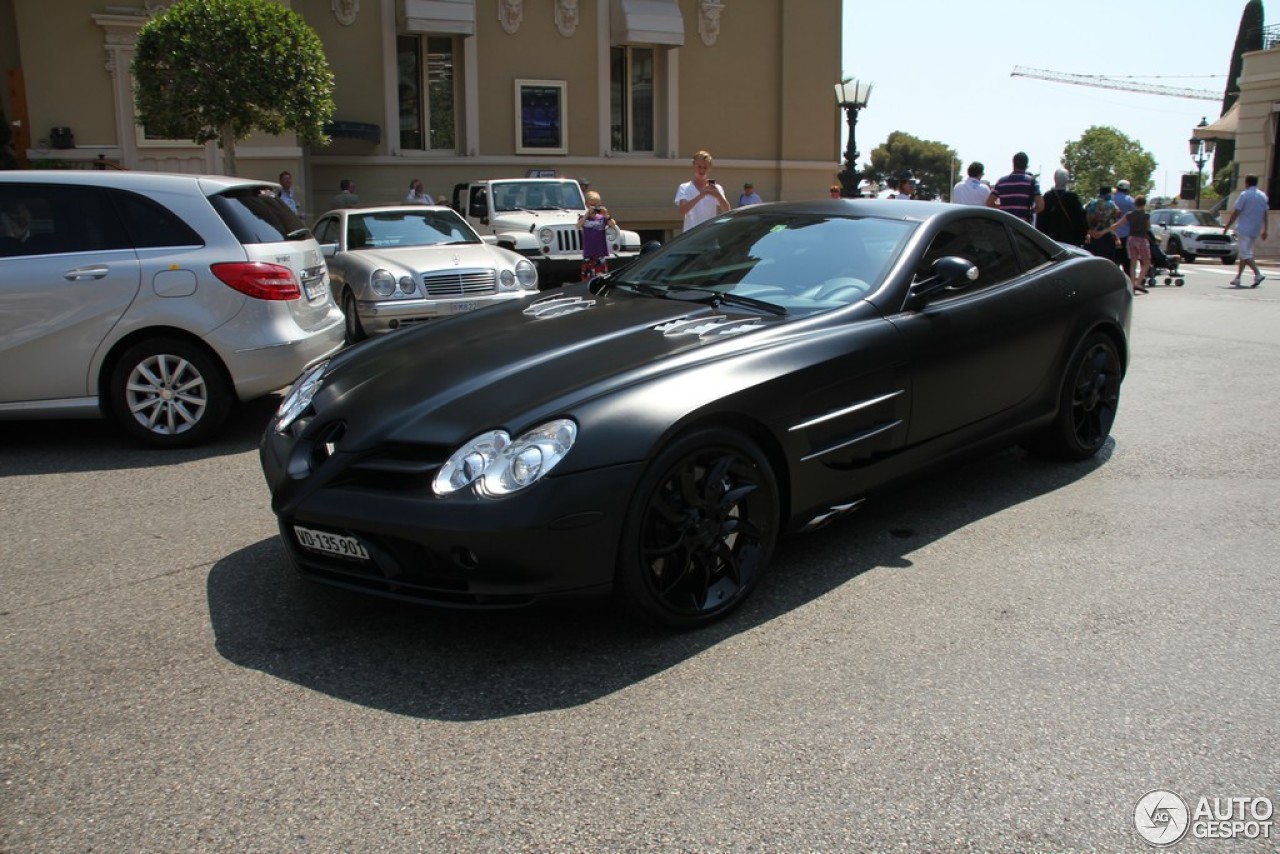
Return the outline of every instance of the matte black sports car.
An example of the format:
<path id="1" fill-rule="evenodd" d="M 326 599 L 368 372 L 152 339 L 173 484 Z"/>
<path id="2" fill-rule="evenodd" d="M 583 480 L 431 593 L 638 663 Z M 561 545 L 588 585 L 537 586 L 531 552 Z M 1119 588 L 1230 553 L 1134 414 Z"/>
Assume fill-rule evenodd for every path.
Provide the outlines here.
<path id="1" fill-rule="evenodd" d="M 387 595 L 457 606 L 517 606 L 542 598 L 617 591 L 640 614 L 679 627 L 717 619 L 741 602 L 760 581 L 780 534 L 821 524 L 851 510 L 884 483 L 958 456 L 1017 442 L 1070 459 L 1085 459 L 1102 447 L 1114 419 L 1125 365 L 1132 296 L 1117 266 L 1050 241 L 1017 219 L 997 210 L 913 201 L 827 200 L 747 207 L 712 220 L 608 276 L 524 302 L 488 308 L 350 348 L 298 379 L 263 437 L 261 458 L 288 553 L 311 579 Z"/>

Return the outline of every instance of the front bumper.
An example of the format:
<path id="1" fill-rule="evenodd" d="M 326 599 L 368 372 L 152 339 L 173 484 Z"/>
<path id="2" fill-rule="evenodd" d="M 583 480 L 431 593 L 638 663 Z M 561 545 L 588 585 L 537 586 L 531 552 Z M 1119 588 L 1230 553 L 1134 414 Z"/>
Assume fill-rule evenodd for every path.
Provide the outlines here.
<path id="1" fill-rule="evenodd" d="M 530 290 L 521 290 L 473 297 L 358 301 L 357 309 L 365 334 L 378 334 L 392 331 L 405 325 L 438 319 L 472 311 L 488 306 L 528 298 L 537 292 Z"/>
<path id="2" fill-rule="evenodd" d="M 1182 243 L 1183 252 L 1197 256 L 1214 257 L 1235 257 L 1238 252 L 1238 243 L 1235 234 L 1229 233 L 1213 232 L 1215 233 L 1196 234 L 1187 236 L 1179 235 Z"/>
<path id="3" fill-rule="evenodd" d="M 524 606 L 541 599 L 603 594 L 610 589 L 627 505 L 641 463 L 546 478 L 526 491 L 495 500 L 460 495 L 441 498 L 430 490 L 430 476 L 400 477 L 363 468 L 356 455 L 335 454 L 302 478 L 289 474 L 309 468 L 298 461 L 316 452 L 306 441 L 280 435 L 269 426 L 259 451 L 284 544 L 294 565 L 308 579 L 370 593 L 452 607 L 505 608 Z M 355 539 L 368 553 L 369 559 L 339 557 L 303 547 L 294 526 Z"/>

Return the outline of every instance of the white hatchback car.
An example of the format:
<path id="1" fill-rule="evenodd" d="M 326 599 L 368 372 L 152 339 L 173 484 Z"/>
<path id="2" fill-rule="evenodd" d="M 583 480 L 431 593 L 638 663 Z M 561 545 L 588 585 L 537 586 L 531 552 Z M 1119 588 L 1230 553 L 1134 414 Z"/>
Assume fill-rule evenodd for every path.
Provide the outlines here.
<path id="1" fill-rule="evenodd" d="M 156 447 L 190 446 L 209 437 L 225 420 L 235 403 L 263 396 L 290 384 L 304 369 L 342 348 L 344 319 L 334 299 L 320 247 L 300 220 L 274 195 L 276 184 L 234 177 L 68 170 L 0 172 L 0 419 L 111 416 L 132 436 Z"/>
<path id="2" fill-rule="evenodd" d="M 1189 262 L 1193 262 L 1200 257 L 1212 257 L 1220 259 L 1223 264 L 1231 265 L 1237 263 L 1238 251 L 1238 241 L 1235 233 L 1224 230 L 1217 216 L 1206 210 L 1185 210 L 1169 208 L 1151 211 L 1151 226 L 1152 234 L 1163 250 L 1170 255 L 1178 255 Z"/>

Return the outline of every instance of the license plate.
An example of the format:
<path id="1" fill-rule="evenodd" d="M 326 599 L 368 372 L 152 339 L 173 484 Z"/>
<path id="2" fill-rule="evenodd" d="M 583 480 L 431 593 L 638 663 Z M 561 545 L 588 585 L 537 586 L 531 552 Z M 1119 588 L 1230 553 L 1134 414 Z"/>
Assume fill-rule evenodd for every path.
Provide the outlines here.
<path id="1" fill-rule="evenodd" d="M 303 285 L 304 293 L 309 301 L 317 301 L 315 300 L 326 298 L 328 294 L 328 288 L 324 278 L 310 282 L 304 280 Z"/>
<path id="2" fill-rule="evenodd" d="M 472 311 L 479 307 L 479 303 L 469 302 L 464 303 L 455 303 L 451 305 L 451 313 L 460 313 Z"/>
<path id="3" fill-rule="evenodd" d="M 369 560 L 369 555 L 366 549 L 357 539 L 353 537 L 315 530 L 295 525 L 294 531 L 300 545 L 310 550 L 347 558 L 363 560 Z"/>

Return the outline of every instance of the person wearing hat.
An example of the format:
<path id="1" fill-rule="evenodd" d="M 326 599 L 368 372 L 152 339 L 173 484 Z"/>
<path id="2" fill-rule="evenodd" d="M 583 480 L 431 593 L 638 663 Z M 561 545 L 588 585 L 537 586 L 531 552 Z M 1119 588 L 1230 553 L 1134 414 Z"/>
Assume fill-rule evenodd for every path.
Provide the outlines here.
<path id="1" fill-rule="evenodd" d="M 738 206 L 743 206 L 762 203 L 762 198 L 754 190 L 754 185 L 750 181 L 743 184 L 743 191 L 740 195 L 738 202 Z"/>
<path id="2" fill-rule="evenodd" d="M 917 184 L 916 180 L 912 171 L 906 170 L 899 175 L 897 192 L 889 197 L 908 201 L 913 198 L 916 190 Z"/>
<path id="3" fill-rule="evenodd" d="M 1113 202 L 1126 218 L 1117 227 L 1115 233 L 1121 242 L 1116 259 L 1118 264 L 1128 273 L 1131 269 L 1127 249 L 1127 242 L 1130 235 L 1130 225 L 1126 217 L 1135 211 L 1135 199 L 1130 193 L 1130 182 L 1126 180 L 1119 180 L 1116 185 L 1116 190 L 1112 198 Z"/>

